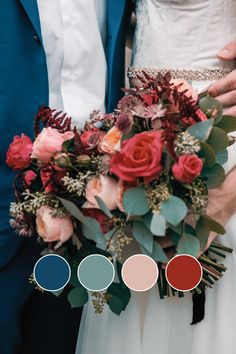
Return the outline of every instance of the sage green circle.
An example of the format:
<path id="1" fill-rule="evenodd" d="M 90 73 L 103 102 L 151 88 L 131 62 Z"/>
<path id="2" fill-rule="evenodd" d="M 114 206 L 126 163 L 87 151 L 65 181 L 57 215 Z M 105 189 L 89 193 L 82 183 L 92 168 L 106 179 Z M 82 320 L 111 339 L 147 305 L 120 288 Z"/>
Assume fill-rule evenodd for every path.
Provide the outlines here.
<path id="1" fill-rule="evenodd" d="M 85 257 L 79 265 L 77 275 L 79 280 L 83 287 L 90 291 L 102 291 L 106 289 L 110 286 L 114 279 L 115 273 L 114 267 L 111 261 L 106 257 L 102 255 L 98 254 L 95 254 Z"/>

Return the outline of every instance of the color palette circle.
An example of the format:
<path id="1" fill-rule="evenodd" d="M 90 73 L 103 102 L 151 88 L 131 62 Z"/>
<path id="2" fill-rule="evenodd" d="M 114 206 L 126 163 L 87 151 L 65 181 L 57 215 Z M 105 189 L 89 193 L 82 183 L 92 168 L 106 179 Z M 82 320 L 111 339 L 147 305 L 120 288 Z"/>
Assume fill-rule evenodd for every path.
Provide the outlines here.
<path id="1" fill-rule="evenodd" d="M 115 276 L 115 272 L 114 267 L 111 261 L 106 257 L 102 255 L 98 254 L 94 254 L 88 256 L 82 260 L 78 267 L 78 273 L 77 271 L 78 278 L 83 287 L 90 291 L 102 291 L 106 289 L 110 286 L 113 281 Z"/>
<path id="2" fill-rule="evenodd" d="M 152 288 L 156 284 L 158 277 L 159 273 L 157 265 L 155 261 L 150 257 L 146 255 L 141 254 L 137 254 L 128 258 L 124 263 L 122 269 L 122 278 L 127 287 L 137 292 L 143 292 L 148 290 Z"/>
<path id="3" fill-rule="evenodd" d="M 42 257 L 37 261 L 34 267 L 33 273 L 34 279 L 38 286 L 44 290 L 51 292 L 58 291 L 64 288 L 68 283 L 70 279 L 71 275 L 71 270 L 69 265 L 67 261 L 62 257 L 58 255 L 54 254 L 50 254 Z"/>
<path id="4" fill-rule="evenodd" d="M 201 280 L 203 272 L 202 267 L 198 260 L 194 257 L 186 254 L 181 254 L 183 255 L 178 255 L 172 258 L 168 263 L 165 270 L 166 278 L 170 286 L 175 289 L 179 291 L 183 291 L 183 292 L 192 290 L 197 287 Z"/>

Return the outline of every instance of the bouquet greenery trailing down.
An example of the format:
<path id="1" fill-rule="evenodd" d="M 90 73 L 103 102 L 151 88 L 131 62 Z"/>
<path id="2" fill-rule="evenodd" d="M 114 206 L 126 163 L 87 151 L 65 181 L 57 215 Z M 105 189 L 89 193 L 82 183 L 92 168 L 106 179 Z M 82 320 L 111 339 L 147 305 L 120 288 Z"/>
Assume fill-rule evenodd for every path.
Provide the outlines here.
<path id="1" fill-rule="evenodd" d="M 207 287 L 211 287 L 222 275 L 226 268 L 219 262 L 218 257 L 225 257 L 224 252 L 231 252 L 230 248 L 214 243 L 206 250 L 209 233 L 225 234 L 224 227 L 207 215 L 208 189 L 220 186 L 226 177 L 222 166 L 228 159 L 227 147 L 234 142 L 228 133 L 236 130 L 236 119 L 230 116 L 224 116 L 222 107 L 216 100 L 204 94 L 199 96 L 187 82 L 172 80 L 169 74 L 152 79 L 144 73 L 141 88 L 126 89 L 124 96 L 113 113 L 104 115 L 94 112 L 81 130 L 71 126 L 71 119 L 59 112 L 54 111 L 47 107 L 42 107 L 37 114 L 35 120 L 35 142 L 23 134 L 15 137 L 7 152 L 7 164 L 18 172 L 15 182 L 16 201 L 10 207 L 11 225 L 22 236 L 37 235 L 45 247 L 44 254 L 53 252 L 64 256 L 72 267 L 72 276 L 70 282 L 73 288 L 68 296 L 71 306 L 82 306 L 88 301 L 88 293 L 79 282 L 77 276 L 77 268 L 82 259 L 90 254 L 99 253 L 108 257 L 116 264 L 117 278 L 104 293 L 93 293 L 93 302 L 97 313 L 101 312 L 104 305 L 108 304 L 111 310 L 118 315 L 125 310 L 130 298 L 130 292 L 121 278 L 122 257 L 124 248 L 134 240 L 138 243 L 141 252 L 151 257 L 158 263 L 161 275 L 158 281 L 160 296 L 175 295 L 176 291 L 169 286 L 165 278 L 162 265 L 167 263 L 169 259 L 161 244 L 164 238 L 169 241 L 169 248 L 176 254 L 189 254 L 200 259 L 203 270 L 203 277 L 201 282 L 193 292 L 200 293 Z"/>

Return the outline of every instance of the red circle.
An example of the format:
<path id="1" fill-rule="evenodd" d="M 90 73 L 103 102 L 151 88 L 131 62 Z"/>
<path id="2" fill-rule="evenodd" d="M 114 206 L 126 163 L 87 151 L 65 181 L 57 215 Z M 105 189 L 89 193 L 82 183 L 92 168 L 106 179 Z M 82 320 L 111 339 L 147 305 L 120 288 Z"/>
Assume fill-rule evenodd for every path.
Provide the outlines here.
<path id="1" fill-rule="evenodd" d="M 165 270 L 166 278 L 170 286 L 179 291 L 189 291 L 195 288 L 200 282 L 202 278 L 202 269 L 201 265 L 198 260 L 194 257 L 189 255 L 183 254 L 185 255 L 178 255 L 173 258 L 169 261 Z"/>

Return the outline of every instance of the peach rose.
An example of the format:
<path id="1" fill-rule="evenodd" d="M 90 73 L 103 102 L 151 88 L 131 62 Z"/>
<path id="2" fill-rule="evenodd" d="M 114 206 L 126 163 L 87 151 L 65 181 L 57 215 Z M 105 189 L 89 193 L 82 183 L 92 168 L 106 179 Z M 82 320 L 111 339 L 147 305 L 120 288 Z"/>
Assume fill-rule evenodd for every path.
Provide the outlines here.
<path id="1" fill-rule="evenodd" d="M 121 142 L 122 134 L 120 130 L 115 126 L 108 131 L 108 132 L 103 138 L 99 146 L 100 150 L 101 150 L 106 153 L 111 154 L 115 153 L 120 151 L 121 147 Z"/>
<path id="2" fill-rule="evenodd" d="M 73 224 L 71 219 L 69 215 L 61 218 L 57 217 L 52 217 L 52 213 L 53 209 L 47 206 L 43 206 L 38 209 L 36 216 L 36 224 L 38 235 L 46 242 L 50 242 L 59 241 L 62 243 L 66 242 L 73 234 Z"/>
<path id="3" fill-rule="evenodd" d="M 44 163 L 48 163 L 52 157 L 55 153 L 61 151 L 63 143 L 68 140 L 72 139 L 74 137 L 74 133 L 69 131 L 64 133 L 60 133 L 55 129 L 54 129 L 50 127 L 43 129 L 36 139 L 33 145 L 33 150 L 31 156 L 31 158 L 35 158 L 39 160 Z"/>
<path id="4" fill-rule="evenodd" d="M 89 180 L 85 189 L 85 194 L 87 201 L 83 206 L 85 208 L 98 208 L 99 210 L 99 206 L 95 198 L 95 196 L 96 196 L 100 197 L 109 209 L 112 210 L 117 208 L 117 186 L 118 184 L 116 180 L 108 176 L 98 175 L 100 176 L 94 177 L 93 177 Z"/>

